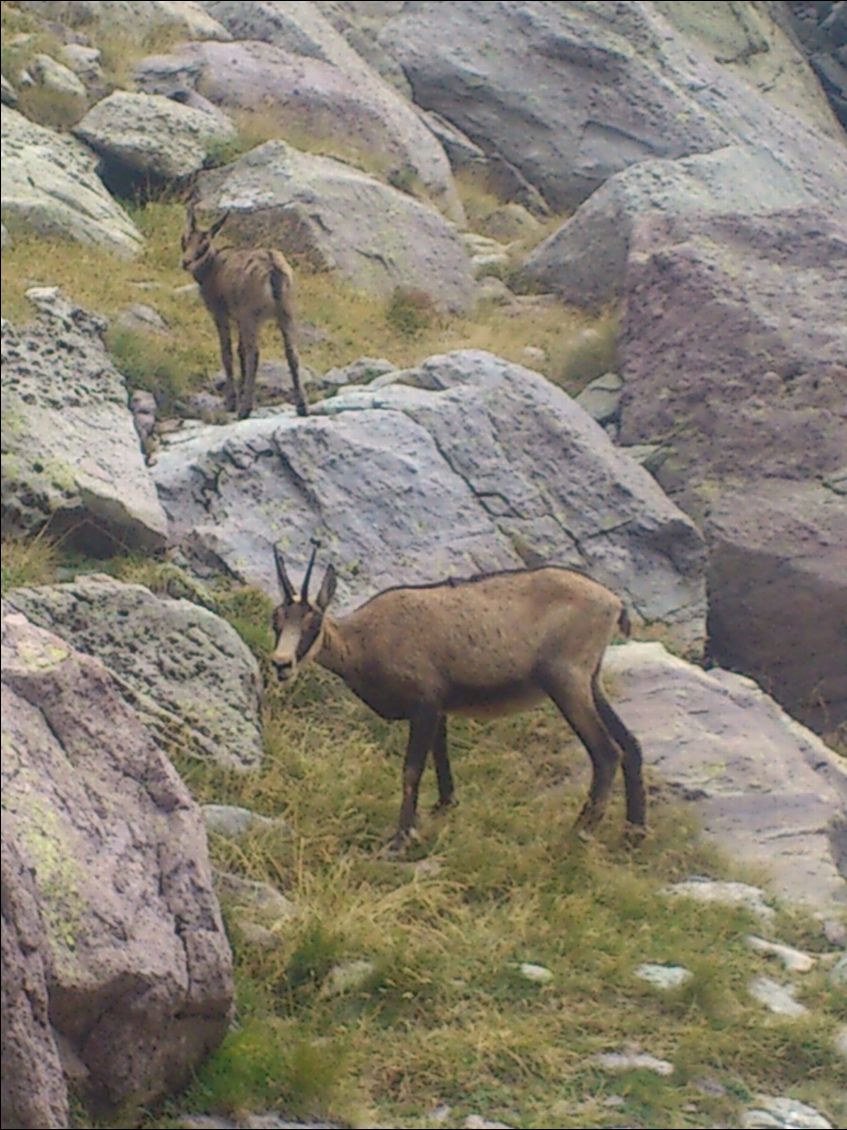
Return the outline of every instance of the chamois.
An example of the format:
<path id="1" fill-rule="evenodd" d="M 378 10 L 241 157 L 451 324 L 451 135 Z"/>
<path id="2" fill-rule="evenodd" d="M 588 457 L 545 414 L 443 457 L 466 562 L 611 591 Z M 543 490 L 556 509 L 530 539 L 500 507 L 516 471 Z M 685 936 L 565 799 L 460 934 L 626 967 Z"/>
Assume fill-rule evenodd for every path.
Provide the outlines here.
<path id="1" fill-rule="evenodd" d="M 214 321 L 219 337 L 221 357 L 225 373 L 224 391 L 227 410 L 237 412 L 239 418 L 248 418 L 254 407 L 256 374 L 259 358 L 259 331 L 262 324 L 273 318 L 279 327 L 293 384 L 298 415 L 308 416 L 308 406 L 300 384 L 299 361 L 295 340 L 296 327 L 293 304 L 293 273 L 282 252 L 272 249 L 214 249 L 211 242 L 227 220 L 229 212 L 214 222 L 208 230 L 198 229 L 193 204 L 187 205 L 187 225 L 181 241 L 183 254 L 182 265 L 197 281 L 203 301 Z M 232 321 L 237 327 L 241 386 L 238 392 L 234 383 L 231 332 Z"/>
<path id="2" fill-rule="evenodd" d="M 354 693 L 384 719 L 409 721 L 409 734 L 403 772 L 403 796 L 398 827 L 389 847 L 399 851 L 414 832 L 420 778 L 431 749 L 437 778 L 439 811 L 454 802 L 454 787 L 447 747 L 447 715 L 494 716 L 528 708 L 548 695 L 580 739 L 591 759 L 593 771 L 590 793 L 576 824 L 589 828 L 600 818 L 608 799 L 618 762 L 622 760 L 626 797 L 626 818 L 633 832 L 644 828 L 646 807 L 640 746 L 604 696 L 599 677 L 603 655 L 616 630 L 629 635 L 629 618 L 621 601 L 605 587 L 581 573 L 555 566 L 498 572 L 438 583 L 387 588 L 341 619 L 325 614 L 336 588 L 336 572 L 330 563 L 314 603 L 308 592 L 318 544 L 314 544 L 299 596 L 289 578 L 280 549 L 274 549 L 282 602 L 272 614 L 276 645 L 270 658 L 281 681 L 293 680 L 300 666 L 311 659 L 340 676 Z"/>

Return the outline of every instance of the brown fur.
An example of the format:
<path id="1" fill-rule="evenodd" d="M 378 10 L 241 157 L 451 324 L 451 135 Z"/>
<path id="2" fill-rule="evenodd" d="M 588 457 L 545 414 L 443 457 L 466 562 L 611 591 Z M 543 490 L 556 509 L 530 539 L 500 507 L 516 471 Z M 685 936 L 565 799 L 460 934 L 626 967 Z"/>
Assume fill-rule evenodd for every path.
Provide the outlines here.
<path id="1" fill-rule="evenodd" d="M 330 565 L 314 605 L 308 598 L 308 578 L 298 599 L 277 551 L 277 567 L 284 598 L 273 618 L 278 642 L 272 657 L 281 679 L 293 677 L 299 664 L 312 659 L 341 676 L 353 692 L 383 718 L 409 720 L 410 728 L 404 771 L 404 797 L 394 847 L 400 847 L 414 827 L 420 778 L 429 752 L 433 751 L 441 808 L 453 802 L 453 784 L 447 749 L 446 715 L 494 716 L 524 709 L 549 696 L 580 738 L 592 759 L 593 775 L 590 796 L 580 815 L 580 824 L 593 824 L 603 812 L 619 760 L 623 761 L 629 823 L 640 828 L 646 820 L 640 746 L 604 697 L 598 678 L 603 655 L 616 630 L 630 626 L 622 602 L 604 586 L 580 573 L 553 566 L 499 573 L 430 585 L 386 589 L 344 618 L 334 619 L 324 614 L 335 588 L 335 573 Z"/>
<path id="2" fill-rule="evenodd" d="M 186 231 L 182 238 L 182 266 L 193 275 L 199 286 L 201 296 L 216 325 L 225 375 L 225 397 L 228 410 L 237 412 L 240 418 L 248 418 L 254 407 L 256 374 L 259 358 L 259 329 L 264 322 L 274 319 L 279 327 L 294 388 L 298 414 L 308 415 L 308 407 L 300 382 L 293 297 L 293 273 L 282 252 L 272 249 L 214 249 L 212 240 L 228 216 L 221 218 L 207 231 L 197 228 L 193 208 L 188 207 Z M 234 322 L 237 329 L 241 390 L 236 390 L 233 374 L 231 327 Z"/>

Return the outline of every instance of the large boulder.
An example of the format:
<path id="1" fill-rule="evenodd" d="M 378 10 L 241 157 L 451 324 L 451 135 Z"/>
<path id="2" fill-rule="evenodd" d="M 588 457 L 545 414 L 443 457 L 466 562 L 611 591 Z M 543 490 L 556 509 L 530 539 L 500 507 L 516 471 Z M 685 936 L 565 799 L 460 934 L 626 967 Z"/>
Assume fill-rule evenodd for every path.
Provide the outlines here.
<path id="1" fill-rule="evenodd" d="M 197 180 L 197 209 L 209 215 L 230 211 L 226 235 L 248 246 L 274 245 L 317 270 L 333 270 L 354 287 L 387 297 L 400 287 L 426 294 L 437 307 L 463 312 L 473 304 L 474 282 L 462 241 L 454 229 L 437 210 L 337 160 L 304 153 L 278 140 L 258 147 L 226 167 L 201 173 Z"/>
<path id="2" fill-rule="evenodd" d="M 826 483 L 768 478 L 724 490 L 712 502 L 704 527 L 710 551 L 708 571 L 710 655 L 723 665 L 749 673 L 797 717 L 823 734 L 835 733 L 847 718 L 847 502 L 847 483 L 838 490 Z"/>
<path id="3" fill-rule="evenodd" d="M 792 211 L 806 211 L 813 222 L 822 206 L 837 212 L 847 207 L 847 153 L 821 136 L 799 126 L 795 146 L 782 147 L 778 157 L 763 147 L 732 143 L 711 153 L 678 160 L 647 160 L 614 175 L 579 208 L 574 216 L 533 250 L 521 267 L 521 279 L 533 287 L 557 293 L 567 302 L 594 309 L 625 295 L 626 272 L 635 224 L 650 216 L 763 217 L 768 225 L 781 227 L 786 244 L 792 239 Z"/>
<path id="4" fill-rule="evenodd" d="M 125 258 L 133 257 L 141 247 L 142 237 L 126 213 L 109 194 L 96 173 L 97 158 L 83 143 L 31 122 L 16 110 L 4 104 L 0 113 L 2 124 L 2 141 L 0 145 L 3 173 L 0 200 L 5 217 L 42 234 L 102 246 Z"/>
<path id="5" fill-rule="evenodd" d="M 3 1125 L 25 1127 L 67 1127 L 67 1094 L 58 1074 L 59 1058 L 72 1077 L 74 1091 L 102 1115 L 122 1107 L 134 1109 L 177 1089 L 227 1032 L 233 999 L 231 957 L 212 887 L 202 816 L 175 771 L 121 695 L 104 666 L 3 606 L 2 663 L 4 926 L 4 1015 L 14 1001 L 20 1006 L 3 1032 Z M 15 1066 L 15 1079 L 7 1085 L 5 1074 Z"/>
<path id="6" fill-rule="evenodd" d="M 117 543 L 129 548 L 157 548 L 164 543 L 167 523 L 139 446 L 123 380 L 112 364 L 101 338 L 106 323 L 67 302 L 55 288 L 37 288 L 27 292 L 39 311 L 39 321 L 19 330 L 4 320 L 2 330 L 2 399 L 3 421 L 2 472 L 2 510 L 4 531 L 33 533 L 46 526 L 88 535 L 88 551 Z"/>
<path id="7" fill-rule="evenodd" d="M 172 30 L 196 39 L 229 40 L 229 33 L 206 10 L 206 5 L 198 0 L 23 0 L 19 7 L 56 22 L 82 27 L 93 24 L 106 33 L 131 34 L 138 38 L 159 32 Z"/>
<path id="8" fill-rule="evenodd" d="M 659 643 L 632 643 L 608 649 L 603 671 L 617 710 L 642 743 L 645 760 L 660 787 L 690 806 L 701 824 L 704 836 L 740 865 L 768 871 L 772 889 L 787 900 L 828 913 L 847 904 L 847 769 L 843 760 L 789 716 L 750 679 L 717 668 L 705 671 L 667 653 Z"/>
<path id="9" fill-rule="evenodd" d="M 198 568 L 213 567 L 277 593 L 271 544 L 281 542 L 295 570 L 304 563 L 313 534 L 321 538 L 340 572 L 339 609 L 349 608 L 389 584 L 419 582 L 548 560 L 584 567 L 627 599 L 637 620 L 661 624 L 680 645 L 696 652 L 702 643 L 705 606 L 702 540 L 694 525 L 666 499 L 647 473 L 613 446 L 604 432 L 566 394 L 535 373 L 486 353 L 467 351 L 429 359 L 419 369 L 379 378 L 365 389 L 344 391 L 305 421 L 285 415 L 185 433 L 165 446 L 153 471 L 170 520 L 174 540 Z"/>
<path id="10" fill-rule="evenodd" d="M 573 209 L 610 176 L 632 164 L 654 157 L 676 158 L 715 150 L 734 140 L 743 120 L 761 131 L 764 108 L 779 103 L 802 108 L 815 127 L 834 136 L 838 128 L 800 53 L 770 15 L 752 4 L 710 6 L 708 13 L 690 14 L 692 5 L 613 2 L 600 5 L 532 2 L 482 5 L 472 2 L 409 4 L 383 27 L 379 42 L 401 62 L 419 105 L 446 118 L 491 154 L 495 153 L 518 169 L 555 210 Z M 747 62 L 767 51 L 767 63 Z"/>
<path id="11" fill-rule="evenodd" d="M 705 510 L 717 483 L 772 477 L 804 481 L 833 473 L 844 463 L 844 428 L 847 417 L 844 383 L 847 378 L 847 329 L 842 299 L 847 290 L 847 224 L 843 216 L 820 209 L 815 213 L 803 209 L 770 215 L 647 215 L 635 221 L 627 264 L 626 299 L 618 352 L 625 384 L 621 408 L 621 443 L 664 443 L 668 455 L 657 474 L 664 488 L 685 499 L 686 508 Z"/>
<path id="12" fill-rule="evenodd" d="M 382 78 L 331 23 L 315 3 L 244 0 L 221 0 L 210 5 L 210 11 L 239 40 L 256 40 L 276 47 L 275 64 L 267 71 L 261 93 L 265 111 L 278 94 L 280 108 L 294 127 L 340 143 L 343 152 L 357 152 L 368 158 L 386 162 L 386 174 L 416 178 L 438 205 L 454 219 L 461 217 L 461 208 L 445 153 L 412 105 Z M 204 92 L 214 99 L 230 96 L 243 81 L 231 66 L 209 69 Z M 220 71 L 229 71 L 221 81 Z"/>
<path id="13" fill-rule="evenodd" d="M 140 584 L 124 584 L 104 575 L 93 575 L 69 583 L 11 590 L 6 602 L 36 624 L 55 633 L 81 651 L 98 658 L 109 670 L 127 701 L 157 737 L 162 748 L 209 760 L 228 768 L 255 767 L 262 755 L 260 708 L 261 681 L 255 658 L 232 627 L 212 612 L 188 600 L 159 597 Z"/>
<path id="14" fill-rule="evenodd" d="M 847 511 L 843 496 L 827 483 L 845 466 L 843 437 L 847 426 L 847 334 L 842 297 L 847 291 L 847 226 L 841 216 L 818 209 L 759 216 L 644 216 L 634 224 L 626 276 L 626 304 L 618 355 L 625 384 L 620 411 L 620 440 L 626 444 L 660 444 L 665 456 L 655 475 L 680 506 L 703 521 L 712 552 L 709 574 L 712 653 L 717 660 L 755 675 L 808 724 L 833 729 L 847 718 L 847 567 Z M 826 607 L 826 616 L 809 613 Z"/>
<path id="15" fill-rule="evenodd" d="M 94 105 L 74 128 L 75 135 L 90 145 L 101 157 L 103 178 L 107 184 L 130 187 L 137 182 L 159 181 L 188 176 L 202 168 L 216 148 L 235 138 L 235 127 L 219 114 L 210 114 L 159 95 L 116 91 Z"/>
<path id="16" fill-rule="evenodd" d="M 790 0 L 786 6 L 790 11 L 791 27 L 796 33 L 830 103 L 843 128 L 847 130 L 847 36 L 847 8 L 838 0 Z"/>
<path id="17" fill-rule="evenodd" d="M 3 819 L 2 828 L 2 968 L 2 1098 L 0 1112 L 3 1127 L 19 1127 L 23 1130 L 61 1130 L 70 1125 L 68 1097 L 63 1070 L 49 1016 L 48 984 L 49 966 L 42 944 L 45 928 L 31 869 L 21 853 L 13 832 L 11 819 Z"/>

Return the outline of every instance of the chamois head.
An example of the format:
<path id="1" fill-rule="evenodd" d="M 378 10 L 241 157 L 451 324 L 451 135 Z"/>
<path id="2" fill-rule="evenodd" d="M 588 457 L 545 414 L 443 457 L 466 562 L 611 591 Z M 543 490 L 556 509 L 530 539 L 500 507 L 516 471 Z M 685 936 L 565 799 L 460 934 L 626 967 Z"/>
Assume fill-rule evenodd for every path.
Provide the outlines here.
<path id="1" fill-rule="evenodd" d="M 207 230 L 198 228 L 193 204 L 189 204 L 187 208 L 185 233 L 181 237 L 182 257 L 182 268 L 193 274 L 203 270 L 204 265 L 208 263 L 212 248 L 212 240 L 225 223 L 230 214 L 229 210 Z"/>
<path id="2" fill-rule="evenodd" d="M 308 661 L 320 650 L 324 629 L 324 614 L 336 590 L 336 573 L 331 563 L 327 568 L 317 597 L 313 603 L 309 600 L 308 589 L 319 543 L 313 538 L 311 555 L 307 566 L 299 597 L 288 575 L 279 546 L 273 547 L 282 600 L 273 613 L 272 624 L 276 639 L 276 646 L 270 658 L 275 667 L 280 681 L 291 681 L 296 677 L 300 665 Z"/>

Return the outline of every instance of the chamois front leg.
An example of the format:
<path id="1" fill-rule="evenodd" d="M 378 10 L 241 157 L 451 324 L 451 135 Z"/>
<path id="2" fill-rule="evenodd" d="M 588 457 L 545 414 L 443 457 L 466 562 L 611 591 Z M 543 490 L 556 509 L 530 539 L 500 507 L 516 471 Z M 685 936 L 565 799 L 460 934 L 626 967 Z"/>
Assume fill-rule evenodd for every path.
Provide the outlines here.
<path id="1" fill-rule="evenodd" d="M 438 802 L 433 806 L 432 813 L 438 813 L 456 803 L 454 786 L 447 748 L 447 717 L 442 713 L 439 717 L 432 749 L 438 787 Z"/>
<path id="2" fill-rule="evenodd" d="M 400 853 L 411 839 L 415 825 L 419 787 L 427 756 L 433 743 L 439 716 L 437 710 L 428 706 L 421 706 L 410 719 L 409 734 L 403 772 L 403 795 L 397 832 L 391 841 L 388 848 L 389 854 L 395 855 Z"/>
<path id="3" fill-rule="evenodd" d="M 227 411 L 236 412 L 237 404 L 237 395 L 233 373 L 233 359 L 230 322 L 227 314 L 223 312 L 215 312 L 214 319 L 219 339 L 221 357 L 225 375 L 224 390 L 224 398 Z"/>

